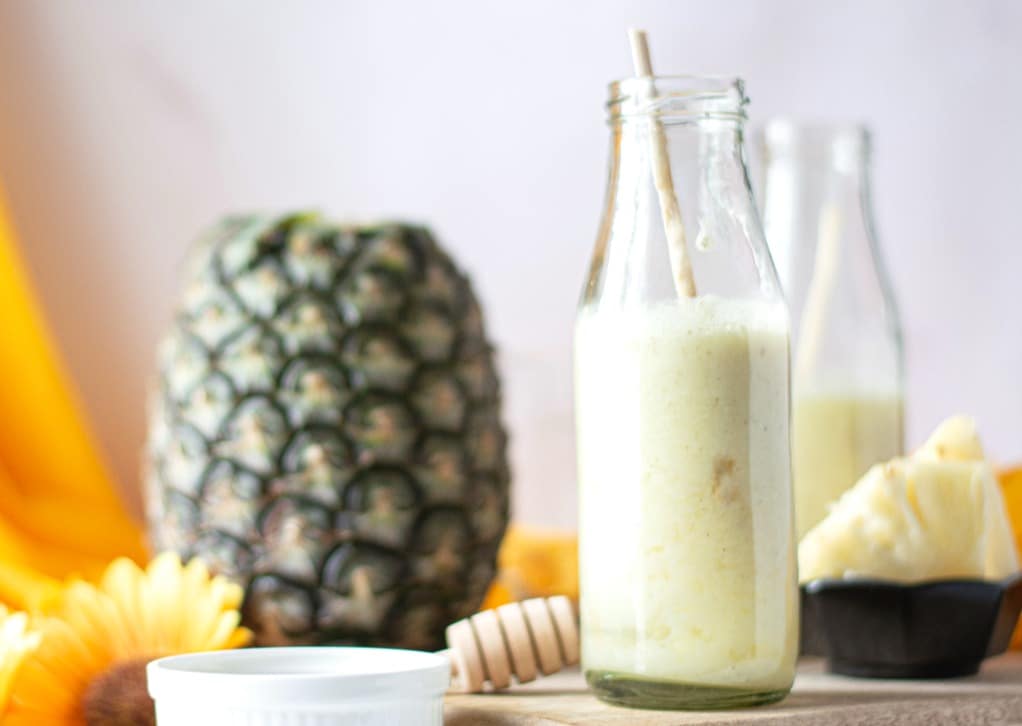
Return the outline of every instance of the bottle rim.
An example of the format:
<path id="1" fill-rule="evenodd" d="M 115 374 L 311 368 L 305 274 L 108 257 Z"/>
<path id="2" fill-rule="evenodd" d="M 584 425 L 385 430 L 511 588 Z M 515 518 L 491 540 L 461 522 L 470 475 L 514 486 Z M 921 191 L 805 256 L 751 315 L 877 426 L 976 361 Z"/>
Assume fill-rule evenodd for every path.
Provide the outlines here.
<path id="1" fill-rule="evenodd" d="M 667 75 L 648 77 L 631 77 L 612 81 L 608 86 L 608 99 L 606 104 L 610 123 L 639 118 L 653 118 L 664 123 L 690 123 L 705 120 L 744 122 L 747 118 L 745 108 L 748 103 L 744 90 L 744 82 L 740 77 L 725 75 Z"/>
<path id="2" fill-rule="evenodd" d="M 771 158 L 832 157 L 855 157 L 868 158 L 872 148 L 872 133 L 865 123 L 847 120 L 832 121 L 786 117 L 776 117 L 767 120 L 755 133 L 764 150 Z"/>

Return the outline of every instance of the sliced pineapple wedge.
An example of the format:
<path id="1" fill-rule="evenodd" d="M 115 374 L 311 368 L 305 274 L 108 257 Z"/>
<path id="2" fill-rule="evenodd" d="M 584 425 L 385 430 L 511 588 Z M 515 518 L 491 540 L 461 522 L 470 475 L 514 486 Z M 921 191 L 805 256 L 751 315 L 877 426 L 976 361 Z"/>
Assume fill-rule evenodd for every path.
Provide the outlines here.
<path id="1" fill-rule="evenodd" d="M 822 578 L 868 577 L 907 582 L 963 577 L 999 580 L 1016 572 L 1019 566 L 1011 528 L 993 470 L 985 458 L 973 419 L 958 415 L 941 424 L 926 443 L 913 455 L 874 466 L 834 504 L 827 517 L 805 535 L 799 546 L 798 557 L 801 582 Z"/>
<path id="2" fill-rule="evenodd" d="M 981 462 L 985 461 L 985 454 L 979 437 L 975 420 L 967 416 L 958 415 L 947 419 L 939 425 L 920 449 L 914 454 L 913 458 L 941 461 L 954 461 Z"/>

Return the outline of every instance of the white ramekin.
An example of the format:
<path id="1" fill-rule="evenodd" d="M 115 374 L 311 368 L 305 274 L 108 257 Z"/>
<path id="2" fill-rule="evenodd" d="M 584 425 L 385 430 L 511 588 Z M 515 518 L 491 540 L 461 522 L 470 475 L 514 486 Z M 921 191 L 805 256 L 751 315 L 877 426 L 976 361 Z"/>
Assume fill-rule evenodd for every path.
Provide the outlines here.
<path id="1" fill-rule="evenodd" d="M 442 726 L 443 695 L 450 682 L 450 663 L 444 656 L 424 652 L 376 648 L 336 647 L 291 647 L 287 648 L 258 648 L 189 654 L 158 659 L 147 665 L 148 690 L 155 702 L 158 726 L 342 726 Z"/>

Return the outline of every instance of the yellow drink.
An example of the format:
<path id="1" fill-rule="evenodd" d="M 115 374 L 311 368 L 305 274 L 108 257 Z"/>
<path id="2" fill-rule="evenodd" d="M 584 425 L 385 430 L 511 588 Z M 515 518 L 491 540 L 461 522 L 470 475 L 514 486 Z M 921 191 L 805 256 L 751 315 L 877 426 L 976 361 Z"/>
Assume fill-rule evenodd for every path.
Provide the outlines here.
<path id="1" fill-rule="evenodd" d="M 797 533 L 799 540 L 826 515 L 829 505 L 854 484 L 873 464 L 885 461 L 901 454 L 903 446 L 903 397 L 898 393 L 824 393 L 799 394 L 793 402 L 793 466 Z"/>
<path id="2" fill-rule="evenodd" d="M 632 312 L 581 312 L 575 329 L 576 401 L 580 498 L 580 568 L 583 665 L 587 677 L 636 679 L 727 692 L 734 689 L 763 694 L 762 700 L 775 700 L 791 686 L 796 655 L 797 619 L 788 420 L 788 346 L 786 317 L 782 305 L 701 297 Z"/>

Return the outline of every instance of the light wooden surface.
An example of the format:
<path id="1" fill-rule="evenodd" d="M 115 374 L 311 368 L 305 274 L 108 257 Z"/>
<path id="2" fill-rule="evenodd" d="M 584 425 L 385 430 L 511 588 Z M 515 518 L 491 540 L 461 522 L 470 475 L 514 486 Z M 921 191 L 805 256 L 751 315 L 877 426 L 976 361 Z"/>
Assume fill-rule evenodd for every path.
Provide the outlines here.
<path id="1" fill-rule="evenodd" d="M 502 693 L 448 696 L 445 704 L 445 726 L 558 726 L 564 724 L 602 726 L 660 726 L 692 724 L 751 724 L 755 723 L 816 724 L 825 726 L 925 724 L 931 726 L 962 724 L 1022 724 L 1022 653 L 988 660 L 979 676 L 943 681 L 882 681 L 847 678 L 825 674 L 819 661 L 802 662 L 793 693 L 780 704 L 752 709 L 714 712 L 658 712 L 627 709 L 604 704 L 587 692 L 581 675 L 577 670 L 559 674 Z"/>

